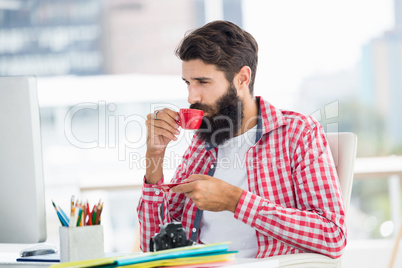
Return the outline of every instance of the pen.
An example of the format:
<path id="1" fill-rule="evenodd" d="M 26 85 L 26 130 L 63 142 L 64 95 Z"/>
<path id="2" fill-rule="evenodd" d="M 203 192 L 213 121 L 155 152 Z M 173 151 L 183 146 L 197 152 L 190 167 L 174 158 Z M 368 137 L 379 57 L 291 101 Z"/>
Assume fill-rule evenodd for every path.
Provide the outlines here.
<path id="1" fill-rule="evenodd" d="M 58 210 L 53 200 L 52 199 L 52 203 L 53 205 L 55 210 L 60 222 L 63 225 L 61 226 L 65 226 L 68 227 L 68 223 L 66 222 L 65 221 L 65 220 L 61 214 Z"/>

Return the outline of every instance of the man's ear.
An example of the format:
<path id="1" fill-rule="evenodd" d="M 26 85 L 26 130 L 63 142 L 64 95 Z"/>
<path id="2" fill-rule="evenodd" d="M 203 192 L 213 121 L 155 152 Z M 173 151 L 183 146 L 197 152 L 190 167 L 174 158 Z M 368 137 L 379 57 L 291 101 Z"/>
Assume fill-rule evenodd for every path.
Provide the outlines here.
<path id="1" fill-rule="evenodd" d="M 249 91 L 249 87 L 251 76 L 251 68 L 248 66 L 243 66 L 237 74 L 235 75 L 234 82 L 238 90 L 246 90 L 246 88 L 248 93 Z"/>

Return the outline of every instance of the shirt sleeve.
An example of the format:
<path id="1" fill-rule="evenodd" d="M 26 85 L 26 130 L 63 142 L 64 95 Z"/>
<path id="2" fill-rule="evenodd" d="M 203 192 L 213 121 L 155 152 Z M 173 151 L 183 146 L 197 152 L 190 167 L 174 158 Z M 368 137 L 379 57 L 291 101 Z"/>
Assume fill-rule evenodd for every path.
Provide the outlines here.
<path id="1" fill-rule="evenodd" d="M 159 226 L 161 222 L 160 218 L 160 207 L 163 201 L 163 193 L 157 189 L 152 187 L 152 184 L 147 184 L 144 176 L 144 182 L 142 188 L 142 194 L 139 201 L 137 208 L 138 217 L 140 229 L 140 247 L 143 252 L 147 252 L 149 249 L 149 244 L 150 238 L 159 232 Z M 157 184 L 159 185 L 163 183 L 164 179 L 163 177 Z"/>
<path id="2" fill-rule="evenodd" d="M 243 191 L 234 216 L 253 227 L 259 232 L 266 236 L 270 236 L 291 246 L 306 252 L 314 252 L 326 255 L 333 258 L 337 258 L 341 256 L 346 245 L 346 229 L 344 221 L 345 214 L 343 202 L 337 175 L 332 156 L 321 126 L 317 127 L 308 131 L 299 138 L 293 158 L 293 164 L 292 177 L 295 187 L 296 208 L 287 208 L 272 202 L 248 191 Z"/>
<path id="3" fill-rule="evenodd" d="M 185 194 L 173 194 L 165 193 L 157 189 L 152 187 L 152 184 L 147 184 L 144 176 L 144 181 L 142 189 L 142 194 L 137 207 L 137 211 L 140 228 L 140 247 L 143 252 L 149 251 L 149 246 L 150 238 L 160 231 L 160 226 L 173 221 L 181 221 L 182 214 L 185 200 Z M 175 174 L 171 182 L 173 183 L 182 181 L 186 177 L 187 163 L 191 154 L 190 148 L 183 154 L 183 160 L 176 170 Z M 162 178 L 157 184 L 163 184 L 165 178 Z"/>

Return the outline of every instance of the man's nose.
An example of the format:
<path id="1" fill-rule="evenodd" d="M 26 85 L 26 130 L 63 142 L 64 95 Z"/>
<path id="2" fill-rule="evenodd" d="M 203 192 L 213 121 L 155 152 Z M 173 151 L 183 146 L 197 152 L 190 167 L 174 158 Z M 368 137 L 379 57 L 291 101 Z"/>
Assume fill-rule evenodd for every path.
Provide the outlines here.
<path id="1" fill-rule="evenodd" d="M 197 103 L 201 102 L 201 95 L 199 89 L 195 87 L 190 85 L 189 87 L 188 85 L 188 103 L 191 104 Z"/>

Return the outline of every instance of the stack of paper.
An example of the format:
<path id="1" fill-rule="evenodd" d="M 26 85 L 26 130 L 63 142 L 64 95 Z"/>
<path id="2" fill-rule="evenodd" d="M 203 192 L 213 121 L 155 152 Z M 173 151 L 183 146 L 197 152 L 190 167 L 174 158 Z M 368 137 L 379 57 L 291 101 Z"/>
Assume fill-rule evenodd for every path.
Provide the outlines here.
<path id="1" fill-rule="evenodd" d="M 199 245 L 177 248 L 148 253 L 134 254 L 125 256 L 105 258 L 73 262 L 69 262 L 52 265 L 51 268 L 76 267 L 96 267 L 100 266 L 105 267 L 118 267 L 120 266 L 133 268 L 138 267 L 146 268 L 163 266 L 168 267 L 173 267 L 177 266 L 184 267 L 209 267 L 220 266 L 227 262 L 234 260 L 234 255 L 238 252 L 234 251 L 228 251 L 228 243 L 216 243 L 218 244 Z"/>

